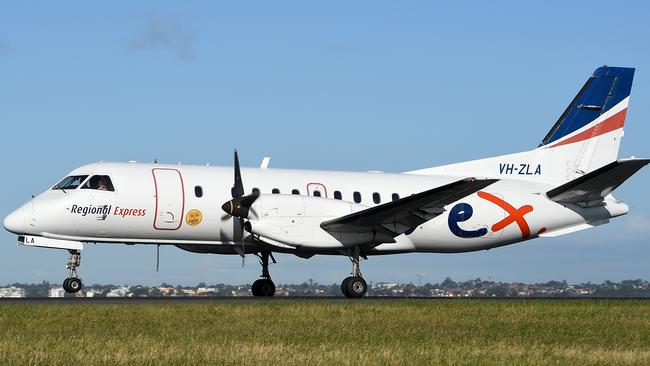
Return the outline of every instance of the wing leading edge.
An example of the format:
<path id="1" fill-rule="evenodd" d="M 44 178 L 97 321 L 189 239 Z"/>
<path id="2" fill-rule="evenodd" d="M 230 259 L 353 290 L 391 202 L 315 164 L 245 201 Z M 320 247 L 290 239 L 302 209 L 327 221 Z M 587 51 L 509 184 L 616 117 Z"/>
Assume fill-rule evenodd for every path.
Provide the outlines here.
<path id="1" fill-rule="evenodd" d="M 320 227 L 331 234 L 346 233 L 363 233 L 374 232 L 382 242 L 392 242 L 394 238 L 409 231 L 445 212 L 444 206 L 450 204 L 489 186 L 498 181 L 497 179 L 478 180 L 473 178 L 468 178 L 426 191 L 388 203 L 374 207 L 321 223 Z"/>

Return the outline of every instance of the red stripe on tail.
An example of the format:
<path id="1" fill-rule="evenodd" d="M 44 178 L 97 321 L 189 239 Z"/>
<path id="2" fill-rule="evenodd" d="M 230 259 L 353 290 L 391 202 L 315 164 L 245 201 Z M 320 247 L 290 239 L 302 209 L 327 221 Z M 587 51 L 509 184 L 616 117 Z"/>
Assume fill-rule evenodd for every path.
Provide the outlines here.
<path id="1" fill-rule="evenodd" d="M 586 140 L 624 127 L 624 125 L 627 109 L 627 107 L 617 113 L 596 125 L 595 126 L 576 135 L 551 146 L 548 148 L 551 148 Z"/>

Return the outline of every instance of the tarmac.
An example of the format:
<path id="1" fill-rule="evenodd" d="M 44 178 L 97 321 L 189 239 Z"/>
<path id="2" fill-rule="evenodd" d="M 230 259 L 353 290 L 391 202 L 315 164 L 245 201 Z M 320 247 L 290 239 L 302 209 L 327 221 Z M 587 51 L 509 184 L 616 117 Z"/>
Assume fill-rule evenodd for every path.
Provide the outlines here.
<path id="1" fill-rule="evenodd" d="M 245 297 L 108 297 L 70 297 L 58 298 L 40 297 L 18 298 L 0 298 L 0 305 L 108 305 L 163 304 L 197 304 L 216 303 L 285 302 L 292 302 L 296 301 L 307 302 L 384 302 L 388 303 L 394 302 L 417 301 L 415 302 L 482 301 L 533 302 L 539 301 L 552 302 L 575 301 L 650 301 L 650 297 L 486 297 L 452 298 L 437 297 L 433 298 L 417 297 L 365 297 L 361 299 L 349 299 L 342 297 L 320 297 L 277 297 L 267 298 Z"/>

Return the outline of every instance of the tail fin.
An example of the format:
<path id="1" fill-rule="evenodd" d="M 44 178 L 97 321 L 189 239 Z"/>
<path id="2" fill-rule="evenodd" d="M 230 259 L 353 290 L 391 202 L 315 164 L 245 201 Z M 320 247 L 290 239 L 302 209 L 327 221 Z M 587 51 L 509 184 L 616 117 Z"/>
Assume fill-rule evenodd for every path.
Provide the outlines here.
<path id="1" fill-rule="evenodd" d="M 604 66 L 597 69 L 581 89 L 537 148 L 532 150 L 495 157 L 406 172 L 412 174 L 432 175 L 437 174 L 455 176 L 477 176 L 502 179 L 507 178 L 532 181 L 540 181 L 557 185 L 572 181 L 611 163 L 617 161 L 634 73 L 634 68 L 609 67 Z"/>
<path id="2" fill-rule="evenodd" d="M 634 73 L 634 68 L 609 67 L 604 66 L 597 69 L 585 84 L 540 144 L 539 149 L 550 149 L 563 160 L 569 162 L 567 179 L 572 179 L 576 177 L 593 171 L 617 160 L 627 109 Z"/>

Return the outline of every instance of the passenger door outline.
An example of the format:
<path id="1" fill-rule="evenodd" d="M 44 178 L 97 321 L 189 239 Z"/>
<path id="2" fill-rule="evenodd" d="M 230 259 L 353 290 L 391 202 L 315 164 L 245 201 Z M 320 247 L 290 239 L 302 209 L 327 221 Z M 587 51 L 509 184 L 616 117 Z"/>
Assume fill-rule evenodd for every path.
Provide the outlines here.
<path id="1" fill-rule="evenodd" d="M 184 216 L 185 196 L 183 179 L 181 173 L 177 169 L 165 168 L 154 168 L 152 170 L 155 192 L 155 209 L 153 226 L 155 230 L 168 230 L 172 231 L 177 230 L 182 226 Z M 168 174 L 171 172 L 176 172 L 180 186 L 180 203 L 181 201 L 180 214 L 174 204 L 174 200 L 172 193 L 178 186 L 169 185 L 170 181 L 167 179 L 175 179 L 170 176 L 165 177 L 163 174 Z M 171 198 L 169 202 L 165 202 L 168 196 Z M 160 199 L 161 192 L 163 199 Z M 166 208 L 160 206 L 166 205 Z"/>
<path id="2" fill-rule="evenodd" d="M 321 192 L 321 197 L 324 198 L 328 198 L 326 186 L 321 183 L 308 183 L 306 189 L 307 187 L 307 195 L 310 196 L 314 196 L 313 192 L 317 191 Z"/>

